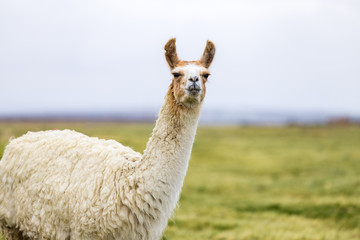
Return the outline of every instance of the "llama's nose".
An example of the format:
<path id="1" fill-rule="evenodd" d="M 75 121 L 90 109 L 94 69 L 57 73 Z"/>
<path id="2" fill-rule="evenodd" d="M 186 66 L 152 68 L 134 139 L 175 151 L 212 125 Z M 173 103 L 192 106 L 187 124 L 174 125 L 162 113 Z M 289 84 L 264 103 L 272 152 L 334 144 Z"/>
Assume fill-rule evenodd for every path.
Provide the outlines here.
<path id="1" fill-rule="evenodd" d="M 189 80 L 189 81 L 194 82 L 200 81 L 198 80 L 200 79 L 196 76 L 192 76 L 194 77 L 190 77 Z"/>

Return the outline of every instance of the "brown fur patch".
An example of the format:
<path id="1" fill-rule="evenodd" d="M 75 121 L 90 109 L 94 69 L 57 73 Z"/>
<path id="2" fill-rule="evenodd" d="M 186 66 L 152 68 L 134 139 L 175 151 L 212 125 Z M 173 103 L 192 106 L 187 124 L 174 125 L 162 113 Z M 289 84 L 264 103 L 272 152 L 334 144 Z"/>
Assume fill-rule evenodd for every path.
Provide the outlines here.
<path id="1" fill-rule="evenodd" d="M 168 64 L 171 69 L 173 69 L 180 61 L 180 59 L 178 57 L 176 49 L 176 40 L 177 39 L 173 38 L 166 43 L 164 47 L 165 51 L 165 56 Z"/>
<path id="2" fill-rule="evenodd" d="M 202 66 L 201 62 L 199 60 L 197 61 L 188 61 L 180 60 L 179 63 L 174 67 L 180 67 L 185 66 L 189 64 L 195 64 L 201 66 Z"/>
<path id="3" fill-rule="evenodd" d="M 206 84 L 204 84 L 208 81 L 205 79 L 204 78 L 201 82 L 202 86 L 202 90 L 203 89 L 201 93 L 200 100 L 201 101 L 203 101 L 204 97 L 205 99 L 206 91 Z"/>
<path id="4" fill-rule="evenodd" d="M 186 109 L 186 107 L 178 103 L 176 99 L 175 98 L 174 91 L 175 91 L 174 87 L 175 88 L 174 80 L 173 80 L 169 87 L 165 100 L 167 102 L 168 102 L 171 107 L 171 113 L 172 111 L 174 115 L 177 119 L 180 117 L 180 113 Z"/>
<path id="5" fill-rule="evenodd" d="M 1 230 L 6 239 L 7 240 L 29 240 L 31 239 L 23 235 L 23 231 L 22 233 L 18 228 L 2 227 L 1 226 Z"/>
<path id="6" fill-rule="evenodd" d="M 202 57 L 201 56 L 200 62 L 205 68 L 209 68 L 213 60 L 215 53 L 215 47 L 214 43 L 208 40 Z"/>

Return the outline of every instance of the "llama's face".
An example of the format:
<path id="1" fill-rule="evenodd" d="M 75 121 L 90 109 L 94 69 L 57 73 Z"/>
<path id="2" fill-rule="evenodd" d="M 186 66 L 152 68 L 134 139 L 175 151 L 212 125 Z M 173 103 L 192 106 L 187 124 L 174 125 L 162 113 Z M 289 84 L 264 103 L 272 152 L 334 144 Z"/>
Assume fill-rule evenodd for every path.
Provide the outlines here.
<path id="1" fill-rule="evenodd" d="M 165 46 L 165 56 L 170 68 L 172 75 L 174 76 L 172 84 L 173 93 L 175 98 L 177 102 L 187 107 L 194 107 L 200 104 L 203 100 L 205 96 L 206 90 L 206 83 L 208 78 L 210 74 L 208 70 L 214 57 L 215 51 L 215 47 L 212 42 L 208 41 L 204 52 L 202 56 L 199 61 L 183 61 L 179 59 L 176 52 L 175 39 L 170 39 Z"/>
<path id="2" fill-rule="evenodd" d="M 171 70 L 173 77 L 173 90 L 174 96 L 177 102 L 181 103 L 186 106 L 190 107 L 201 103 L 205 96 L 206 90 L 206 83 L 208 78 L 210 74 L 207 68 L 206 68 L 199 62 L 189 62 L 181 61 L 175 68 Z"/>

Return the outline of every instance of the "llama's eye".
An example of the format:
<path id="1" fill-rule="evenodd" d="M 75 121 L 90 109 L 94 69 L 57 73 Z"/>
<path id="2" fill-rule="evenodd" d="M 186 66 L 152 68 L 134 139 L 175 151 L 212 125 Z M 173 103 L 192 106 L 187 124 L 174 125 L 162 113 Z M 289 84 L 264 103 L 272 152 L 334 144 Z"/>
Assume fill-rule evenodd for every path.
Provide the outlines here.
<path id="1" fill-rule="evenodd" d="M 182 75 L 179 73 L 174 72 L 176 73 L 172 73 L 175 78 L 180 77 Z"/>
<path id="2" fill-rule="evenodd" d="M 208 78 L 210 74 L 206 73 L 201 75 L 206 79 Z"/>

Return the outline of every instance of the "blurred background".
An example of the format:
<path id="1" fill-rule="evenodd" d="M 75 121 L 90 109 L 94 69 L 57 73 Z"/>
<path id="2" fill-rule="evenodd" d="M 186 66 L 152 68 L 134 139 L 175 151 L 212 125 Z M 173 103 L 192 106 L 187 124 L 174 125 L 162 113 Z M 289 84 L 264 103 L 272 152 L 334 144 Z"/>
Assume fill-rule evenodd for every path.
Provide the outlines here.
<path id="1" fill-rule="evenodd" d="M 111 0 L 93 1 L 68 0 L 58 1 L 33 0 L 29 1 L 0 1 L 0 158 L 10 137 L 17 137 L 27 132 L 54 129 L 74 129 L 90 136 L 116 140 L 138 151 L 143 152 L 172 77 L 165 60 L 163 47 L 169 38 L 176 37 L 178 54 L 183 60 L 197 60 L 201 55 L 208 39 L 215 43 L 217 50 L 211 69 L 203 111 L 179 205 L 162 239 L 273 240 L 356 240 L 360 239 L 360 31 L 360 2 L 353 0 L 245 0 L 119 1 Z"/>
<path id="2" fill-rule="evenodd" d="M 359 122 L 360 110 L 360 2 L 347 0 L 343 1 L 310 0 L 306 1 L 215 1 L 211 0 L 185 1 L 64 1 L 4 1 L 0 3 L 0 79 L 1 83 L 0 106 L 0 117 L 91 117 L 135 120 L 153 120 L 163 101 L 171 76 L 164 58 L 163 46 L 169 38 L 177 37 L 178 55 L 185 60 L 196 60 L 201 56 L 207 39 L 211 39 L 216 44 L 217 52 L 213 65 L 202 121 L 209 123 L 265 123 L 280 124 L 290 122 L 325 122 L 332 118 L 350 118 Z"/>

